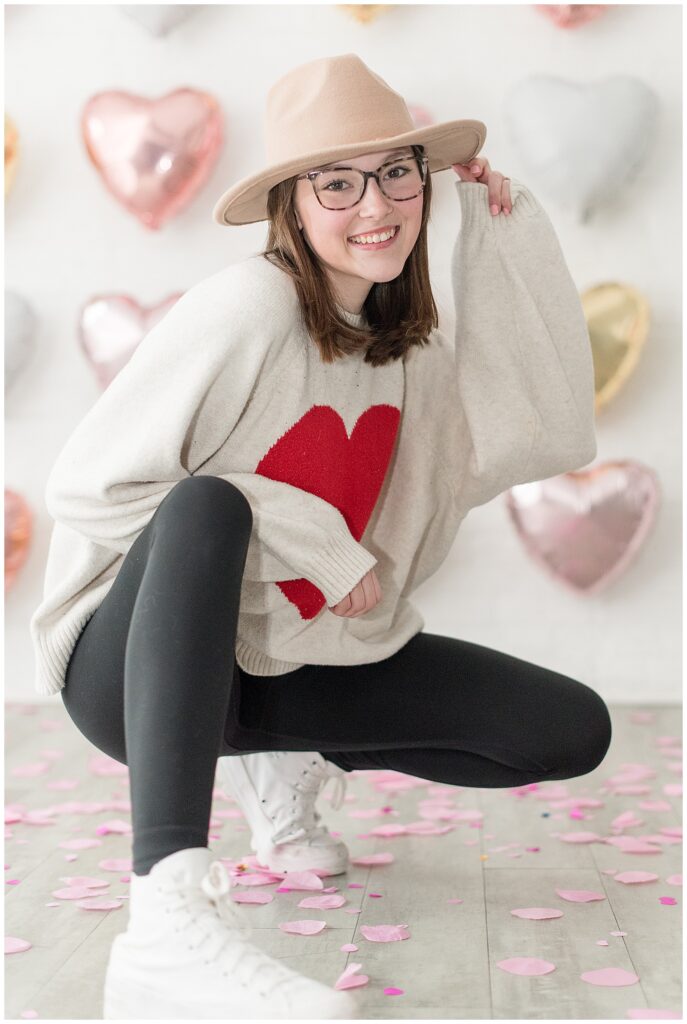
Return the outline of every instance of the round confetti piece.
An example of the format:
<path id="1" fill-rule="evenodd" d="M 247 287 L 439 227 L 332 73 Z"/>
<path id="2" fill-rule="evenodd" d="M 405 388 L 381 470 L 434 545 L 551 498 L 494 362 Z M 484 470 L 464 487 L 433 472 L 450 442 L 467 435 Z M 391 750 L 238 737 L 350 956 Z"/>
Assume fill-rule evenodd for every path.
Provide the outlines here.
<path id="1" fill-rule="evenodd" d="M 403 989 L 392 987 L 387 987 L 382 991 L 384 991 L 384 995 L 388 995 L 392 996 L 405 994 Z"/>
<path id="2" fill-rule="evenodd" d="M 90 898 L 78 900 L 75 905 L 86 910 L 94 910 L 107 911 L 120 908 L 124 905 L 119 899 L 107 899 L 95 896 Z"/>
<path id="3" fill-rule="evenodd" d="M 603 987 L 619 987 L 635 984 L 639 981 L 639 977 L 632 972 L 627 971 L 621 968 L 608 967 L 600 969 L 585 972 L 580 975 L 582 980 L 590 984 Z"/>
<path id="4" fill-rule="evenodd" d="M 344 952 L 353 952 L 358 951 L 359 947 L 352 943 L 347 943 L 341 946 L 340 950 Z"/>
<path id="5" fill-rule="evenodd" d="M 22 952 L 32 948 L 32 944 L 26 940 L 17 937 L 5 936 L 5 954 L 8 954 Z"/>
<path id="6" fill-rule="evenodd" d="M 554 964 L 543 959 L 534 957 L 512 957 L 501 961 L 497 962 L 497 966 L 503 970 L 514 975 L 529 976 L 535 976 L 547 974 L 557 969 Z"/>
<path id="7" fill-rule="evenodd" d="M 71 886 L 53 891 L 51 895 L 57 899 L 67 900 L 88 898 L 94 895 L 93 890 L 85 886 Z"/>
<path id="8" fill-rule="evenodd" d="M 529 908 L 518 908 L 510 911 L 511 914 L 519 918 L 531 920 L 546 920 L 559 918 L 563 916 L 563 911 L 555 908 L 535 907 Z"/>

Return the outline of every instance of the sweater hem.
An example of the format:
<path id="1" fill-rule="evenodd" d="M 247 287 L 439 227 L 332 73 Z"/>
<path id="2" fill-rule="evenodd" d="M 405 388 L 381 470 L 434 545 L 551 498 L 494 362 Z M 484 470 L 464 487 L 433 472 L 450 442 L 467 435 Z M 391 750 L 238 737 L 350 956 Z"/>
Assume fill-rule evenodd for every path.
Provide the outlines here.
<path id="1" fill-rule="evenodd" d="M 300 668 L 306 663 L 295 663 L 272 658 L 264 653 L 253 648 L 244 641 L 237 638 L 235 645 L 235 659 L 241 669 L 251 675 L 264 676 L 282 675 Z"/>

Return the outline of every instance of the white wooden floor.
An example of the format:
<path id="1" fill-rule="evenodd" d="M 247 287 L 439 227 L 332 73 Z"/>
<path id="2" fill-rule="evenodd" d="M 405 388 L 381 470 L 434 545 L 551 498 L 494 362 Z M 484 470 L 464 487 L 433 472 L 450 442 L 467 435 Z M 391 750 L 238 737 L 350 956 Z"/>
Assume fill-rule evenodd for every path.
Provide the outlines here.
<path id="1" fill-rule="evenodd" d="M 353 869 L 328 880 L 347 896 L 347 906 L 324 912 L 297 908 L 306 892 L 276 894 L 272 904 L 244 906 L 256 929 L 252 940 L 300 971 L 332 986 L 349 963 L 360 963 L 370 982 L 357 990 L 365 1019 L 628 1019 L 632 1010 L 661 1009 L 681 1018 L 681 937 L 682 889 L 676 877 L 682 870 L 680 771 L 680 707 L 611 707 L 615 737 L 604 764 L 594 772 L 578 779 L 543 784 L 523 792 L 443 786 L 427 782 L 403 789 L 407 776 L 395 775 L 392 789 L 374 789 L 388 773 L 366 772 L 348 774 L 348 799 L 337 813 L 331 810 L 326 789 L 318 805 L 330 829 L 340 829 L 354 857 L 389 850 L 393 863 Z M 5 956 L 5 1018 L 100 1019 L 103 978 L 112 939 L 126 926 L 127 905 L 111 911 L 87 910 L 51 894 L 66 884 L 60 878 L 81 875 L 109 879 L 108 895 L 127 894 L 126 873 L 103 871 L 97 864 L 104 858 L 130 858 L 130 836 L 113 833 L 97 835 L 99 824 L 129 819 L 127 775 L 93 775 L 88 762 L 101 754 L 77 732 L 57 697 L 50 704 L 6 706 L 6 799 L 10 815 L 54 809 L 46 824 L 9 821 L 5 846 L 6 908 L 5 935 L 29 941 L 31 949 Z M 237 859 L 250 853 L 246 826 L 239 818 L 221 817 L 209 843 L 217 855 Z M 443 835 L 364 837 L 375 826 L 416 822 L 432 812 L 428 799 L 444 811 L 435 824 L 454 827 Z M 505 972 L 498 963 L 511 957 L 536 957 L 555 965 L 555 971 L 530 977 Z M 410 939 L 388 943 L 369 942 L 359 930 L 363 924 L 408 924 Z M 583 973 L 610 967 L 634 973 L 639 981 L 620 987 L 599 987 L 581 979 Z M 307 917 L 328 922 L 323 932 L 307 937 L 281 933 L 277 923 Z M 604 841 L 619 836 L 653 836 L 655 852 L 632 854 Z M 558 908 L 564 916 L 547 920 L 521 919 L 510 911 L 529 907 Z M 591 902 L 567 902 L 555 890 L 594 890 L 606 898 Z M 627 871 L 653 872 L 658 879 L 638 884 L 622 884 L 613 874 Z M 58 845 L 69 838 L 100 838 L 98 847 L 71 851 Z M 596 832 L 599 840 L 572 844 L 557 835 Z M 212 814 L 236 807 L 216 788 Z M 575 814 L 574 799 L 581 797 L 600 802 Z M 351 817 L 352 812 L 379 807 L 376 817 Z M 49 788 L 64 779 L 78 780 L 75 788 Z M 631 773 L 636 765 L 650 768 L 638 781 Z M 480 812 L 451 821 L 449 811 Z M 70 802 L 93 803 L 77 814 Z M 402 988 L 404 994 L 383 994 L 386 987 Z M 357 952 L 341 952 L 347 942 L 358 946 Z"/>

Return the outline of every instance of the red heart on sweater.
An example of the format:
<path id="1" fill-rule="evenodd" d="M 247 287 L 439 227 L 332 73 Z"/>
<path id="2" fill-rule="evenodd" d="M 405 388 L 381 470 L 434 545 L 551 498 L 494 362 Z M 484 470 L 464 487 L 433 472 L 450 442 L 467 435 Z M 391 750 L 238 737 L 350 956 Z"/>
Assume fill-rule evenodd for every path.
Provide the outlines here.
<path id="1" fill-rule="evenodd" d="M 340 510 L 354 539 L 360 541 L 382 487 L 391 456 L 400 419 L 400 409 L 388 404 L 379 404 L 366 409 L 358 419 L 349 438 L 341 415 L 329 405 L 315 405 L 274 444 L 258 465 L 255 472 L 314 494 Z M 325 604 L 326 599 L 319 588 L 306 579 L 281 581 L 276 584 L 284 594 L 298 609 L 303 619 L 313 619 Z"/>

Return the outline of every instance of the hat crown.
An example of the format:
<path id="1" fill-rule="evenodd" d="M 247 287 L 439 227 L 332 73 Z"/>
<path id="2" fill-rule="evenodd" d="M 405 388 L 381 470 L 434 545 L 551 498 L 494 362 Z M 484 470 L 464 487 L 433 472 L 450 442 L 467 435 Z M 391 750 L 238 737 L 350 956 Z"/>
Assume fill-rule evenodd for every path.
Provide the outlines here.
<path id="1" fill-rule="evenodd" d="M 276 164 L 296 159 L 311 153 L 381 140 L 413 131 L 415 126 L 405 100 L 355 54 L 351 53 L 333 57 L 318 59 L 296 67 L 274 83 L 267 95 L 265 117 L 265 139 L 268 162 Z"/>

